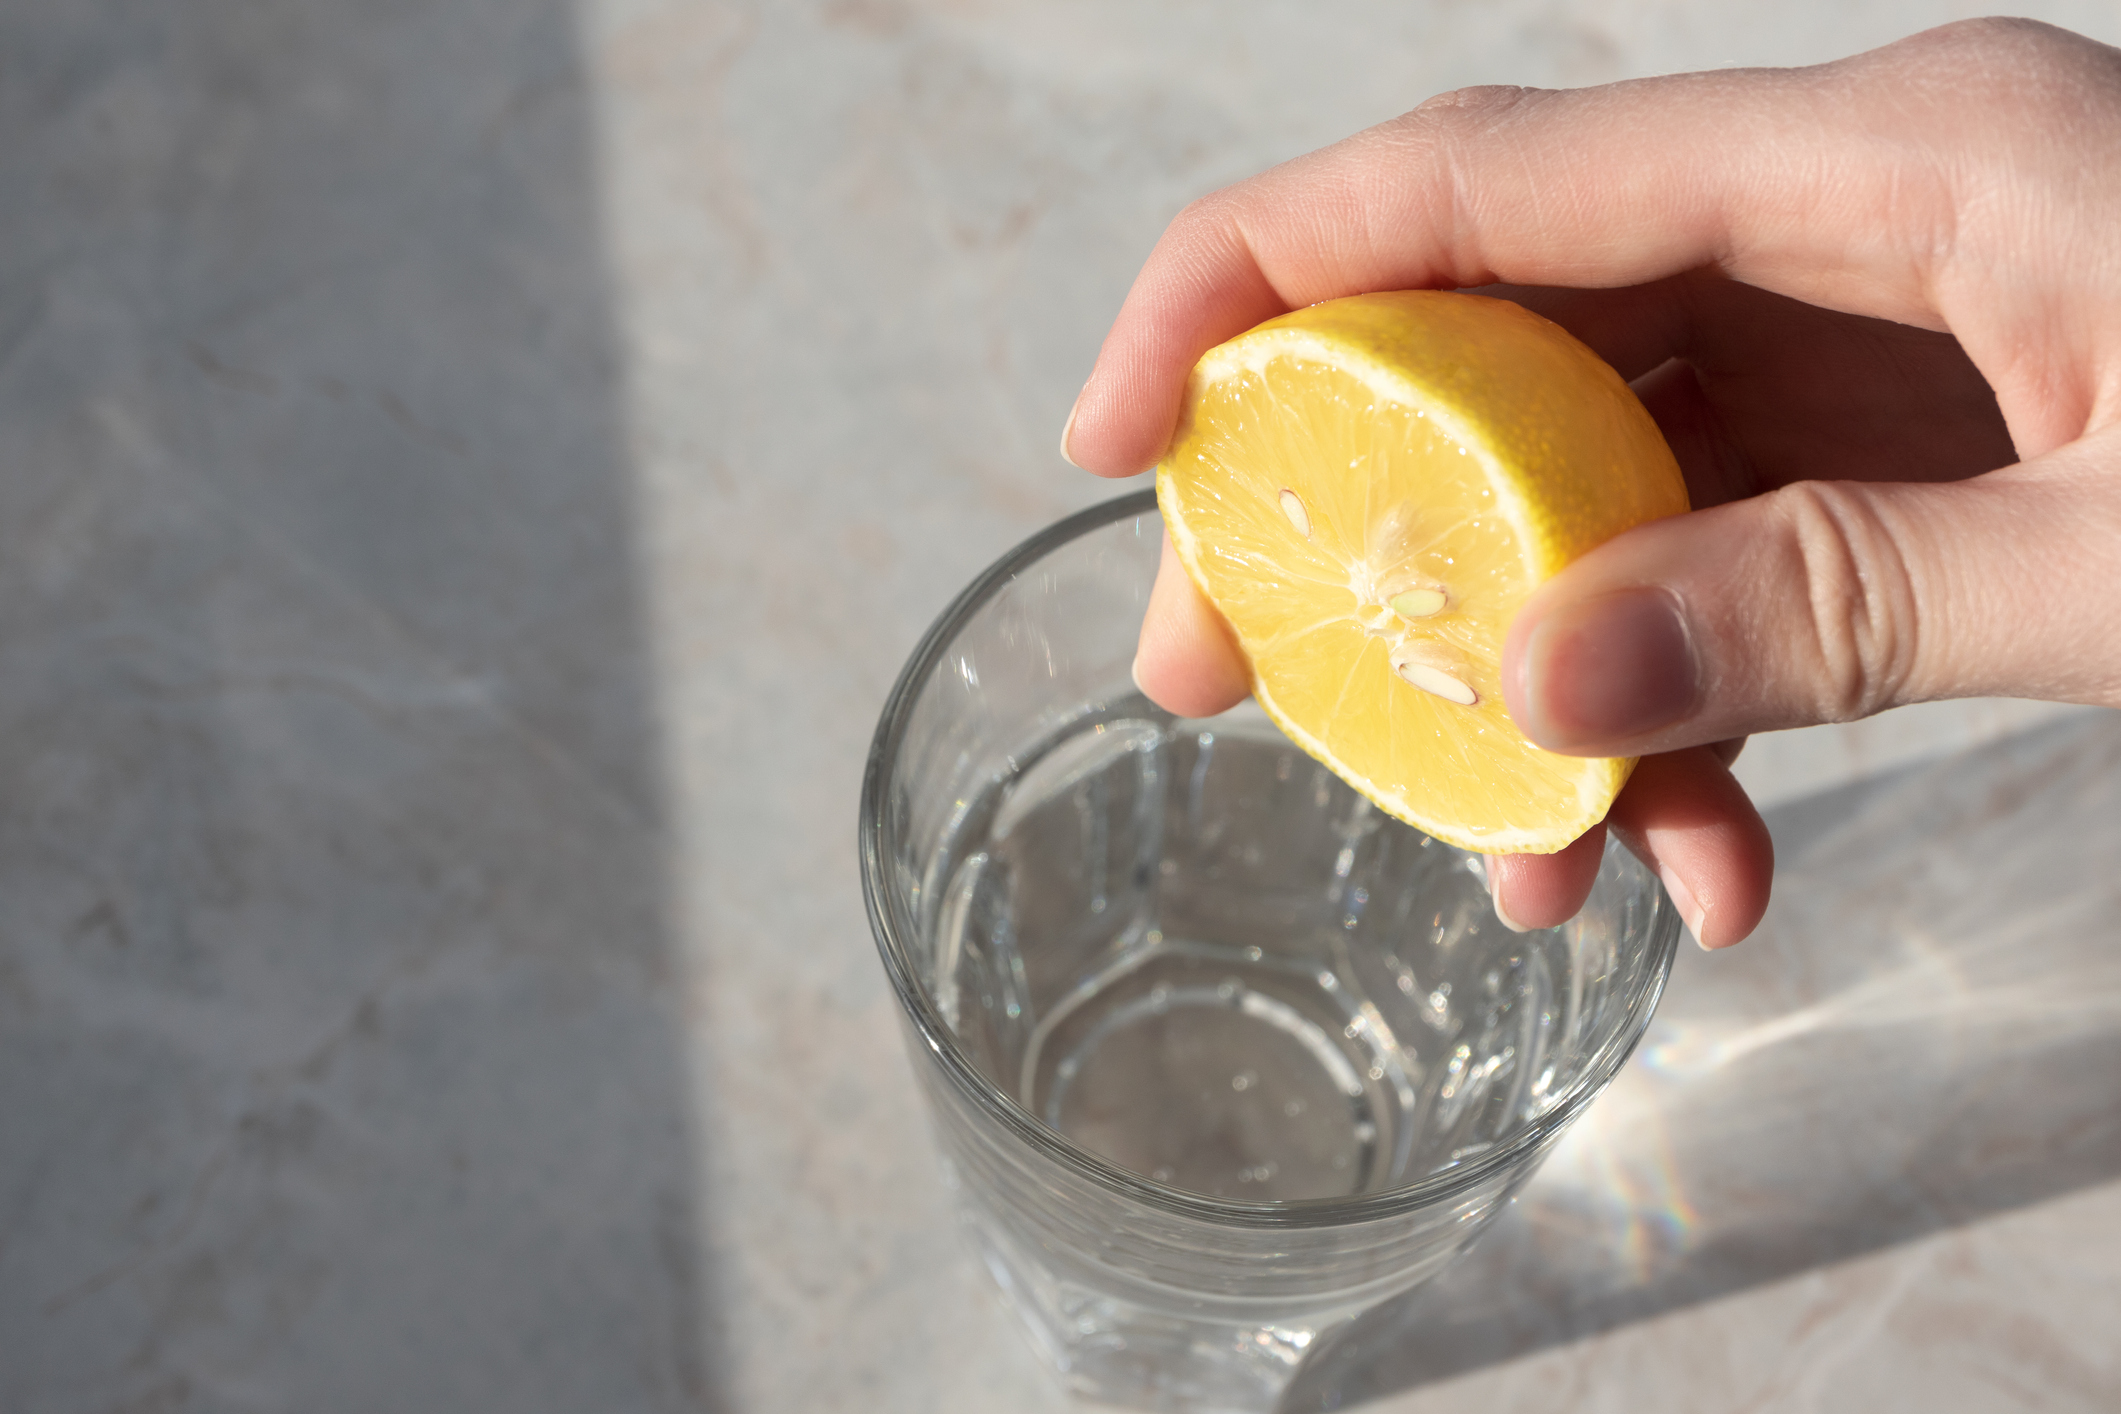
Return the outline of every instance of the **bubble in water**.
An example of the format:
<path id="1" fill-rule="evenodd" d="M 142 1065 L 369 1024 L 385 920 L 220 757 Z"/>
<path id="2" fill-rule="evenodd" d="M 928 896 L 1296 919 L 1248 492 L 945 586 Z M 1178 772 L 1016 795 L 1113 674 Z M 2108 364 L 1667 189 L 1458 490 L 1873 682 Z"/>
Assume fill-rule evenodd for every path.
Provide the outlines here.
<path id="1" fill-rule="evenodd" d="M 1263 950 L 1257 946 L 1248 946 L 1243 950 L 1243 954 L 1247 960 L 1255 963 L 1261 961 L 1263 957 Z"/>
<path id="2" fill-rule="evenodd" d="M 1235 998 L 1241 986 L 1235 978 L 1226 978 L 1216 987 L 1216 994 L 1221 1001 L 1228 1002 Z"/>
<path id="3" fill-rule="evenodd" d="M 1257 1081 L 1257 1074 L 1253 1071 L 1247 1070 L 1239 1072 L 1232 1077 L 1231 1082 L 1232 1089 L 1239 1092 L 1247 1090 Z"/>
<path id="4" fill-rule="evenodd" d="M 1283 1110 L 1285 1116 L 1293 1118 L 1301 1114 L 1305 1108 L 1304 1102 L 1299 1099 L 1291 1099 L 1284 1105 Z"/>

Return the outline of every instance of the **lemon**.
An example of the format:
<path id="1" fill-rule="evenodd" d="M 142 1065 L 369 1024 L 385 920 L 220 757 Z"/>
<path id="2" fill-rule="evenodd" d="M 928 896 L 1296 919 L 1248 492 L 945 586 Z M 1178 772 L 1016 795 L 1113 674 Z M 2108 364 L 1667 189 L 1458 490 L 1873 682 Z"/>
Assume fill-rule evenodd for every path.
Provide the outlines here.
<path id="1" fill-rule="evenodd" d="M 1611 367 L 1556 325 L 1508 301 L 1444 292 L 1398 292 L 1334 300 L 1276 318 L 1208 352 L 1192 372 L 1178 429 L 1157 473 L 1160 508 L 1185 569 L 1234 628 L 1259 703 L 1291 738 L 1389 814 L 1458 846 L 1490 853 L 1553 853 L 1602 819 L 1634 762 L 1553 755 L 1528 742 L 1506 712 L 1500 685 L 1501 647 L 1511 620 L 1534 588 L 1584 552 L 1631 526 L 1689 508 L 1679 468 L 1650 416 Z"/>

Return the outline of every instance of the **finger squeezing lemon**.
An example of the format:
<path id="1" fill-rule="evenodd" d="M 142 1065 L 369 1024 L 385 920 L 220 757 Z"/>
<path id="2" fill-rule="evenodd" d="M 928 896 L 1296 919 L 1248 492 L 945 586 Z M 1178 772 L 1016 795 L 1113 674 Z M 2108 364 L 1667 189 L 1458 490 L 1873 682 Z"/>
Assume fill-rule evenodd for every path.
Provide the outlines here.
<path id="1" fill-rule="evenodd" d="M 1451 844 L 1488 853 L 1554 853 L 1602 819 L 1634 762 L 1544 752 L 1522 736 L 1503 705 L 1501 645 L 1512 618 L 1535 587 L 1597 544 L 1637 524 L 1688 509 L 1679 467 L 1649 415 L 1615 371 L 1561 328 L 1511 302 L 1445 292 L 1402 292 L 1338 299 L 1278 317 L 1208 352 L 1193 370 L 1176 436 L 1157 471 L 1159 504 L 1186 571 L 1227 619 L 1247 660 L 1255 698 L 1290 737 L 1387 812 Z"/>

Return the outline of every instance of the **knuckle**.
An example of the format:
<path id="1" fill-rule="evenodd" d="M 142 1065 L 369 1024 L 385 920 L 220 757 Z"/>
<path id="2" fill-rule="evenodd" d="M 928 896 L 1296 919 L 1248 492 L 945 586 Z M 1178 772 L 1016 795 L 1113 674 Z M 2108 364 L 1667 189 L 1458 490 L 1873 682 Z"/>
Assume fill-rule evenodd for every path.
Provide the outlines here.
<path id="1" fill-rule="evenodd" d="M 1874 109 L 1882 131 L 1906 133 L 1915 139 L 1893 188 L 1898 208 L 1880 213 L 1887 227 L 1921 230 L 1923 211 L 1935 225 L 1924 265 L 1940 272 L 1967 251 L 2009 250 L 2028 240 L 2050 249 L 2072 237 L 2097 243 L 2121 210 L 2107 183 L 2085 182 L 2079 151 L 2109 151 L 2121 138 L 2121 52 L 2050 25 L 2026 19 L 1988 18 L 1943 25 L 1849 62 L 1856 72 L 1887 81 L 1866 85 L 1867 93 L 1894 95 L 1890 106 Z"/>
<path id="2" fill-rule="evenodd" d="M 2064 29 L 2028 17 L 1988 16 L 1949 22 L 1913 36 L 1912 42 L 1927 52 L 1991 61 L 2004 54 L 2035 60 L 2050 60 L 2073 57 L 2088 46 L 2088 42 Z"/>
<path id="3" fill-rule="evenodd" d="M 1795 560 L 1804 597 L 1802 621 L 1810 637 L 1799 645 L 1818 695 L 1816 710 L 1824 720 L 1851 721 L 1895 705 L 1912 676 L 1918 648 L 1915 606 L 1906 562 L 1892 528 L 1869 498 L 1843 484 L 1803 481 L 1772 493 Z"/>
<path id="4" fill-rule="evenodd" d="M 1438 123 L 1456 122 L 1483 124 L 1514 110 L 1538 96 L 1543 90 L 1513 85 L 1479 85 L 1444 92 L 1427 99 L 1414 110 L 1414 114 Z"/>
<path id="5" fill-rule="evenodd" d="M 1169 222 L 1158 244 L 1158 258 L 1180 269 L 1197 267 L 1214 261 L 1247 244 L 1245 233 L 1247 214 L 1252 204 L 1246 182 L 1193 199 Z"/>
<path id="6" fill-rule="evenodd" d="M 1949 22 L 1919 32 L 1885 47 L 1926 65 L 1953 69 L 1969 64 L 1987 67 L 2004 58 L 2033 57 L 2052 45 L 2051 36 L 2063 36 L 2067 33 L 2036 21 L 2011 17 L 1980 17 Z"/>
<path id="7" fill-rule="evenodd" d="M 1450 167 L 1461 160 L 1466 148 L 1486 141 L 1526 112 L 1553 96 L 1550 90 L 1508 85 L 1483 85 L 1437 94 L 1383 129 L 1394 146 L 1426 153 L 1429 159 Z"/>
<path id="8" fill-rule="evenodd" d="M 1167 237 L 1197 239 L 1207 233 L 1220 231 L 1229 225 L 1241 200 L 1237 188 L 1223 188 L 1191 200 L 1180 210 L 1167 227 Z"/>
<path id="9" fill-rule="evenodd" d="M 1494 278 L 1479 238 L 1483 172 L 1516 140 L 1508 131 L 1525 113 L 1555 96 L 1552 90 L 1502 85 L 1487 85 L 1454 90 L 1431 97 L 1414 110 L 1373 132 L 1384 149 L 1377 171 L 1401 174 L 1420 172 L 1422 180 L 1407 185 L 1416 192 L 1424 224 L 1440 243 L 1444 272 L 1457 285 L 1487 284 Z"/>
<path id="10" fill-rule="evenodd" d="M 2088 109 L 2109 106 L 2121 86 L 2121 52 L 2045 22 L 2023 18 L 1989 17 L 1953 22 L 1915 35 L 1897 46 L 1921 73 L 1961 103 L 1972 101 L 2002 120 L 2039 128 L 2080 123 Z"/>

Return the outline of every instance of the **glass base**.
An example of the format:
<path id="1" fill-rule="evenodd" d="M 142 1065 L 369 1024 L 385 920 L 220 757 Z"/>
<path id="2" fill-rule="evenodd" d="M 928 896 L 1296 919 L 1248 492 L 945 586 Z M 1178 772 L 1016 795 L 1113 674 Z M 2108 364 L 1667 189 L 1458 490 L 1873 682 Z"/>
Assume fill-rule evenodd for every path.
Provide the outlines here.
<path id="1" fill-rule="evenodd" d="M 1353 1309 L 1317 1313 L 1303 1320 L 1259 1325 L 1188 1319 L 1056 1279 L 1035 1264 L 1018 1258 L 968 1213 L 968 1225 L 982 1261 L 1026 1331 L 1033 1349 L 1072 1396 L 1124 1410 L 1162 1411 L 1166 1414 L 1264 1414 L 1275 1409 L 1309 1350 L 1359 1313 Z"/>

